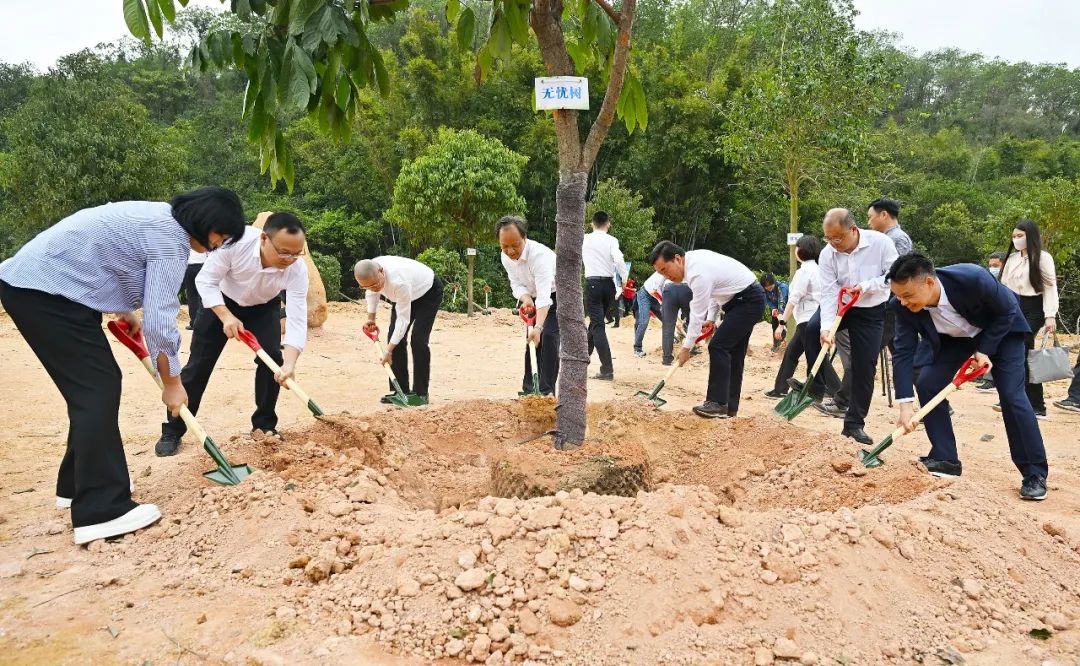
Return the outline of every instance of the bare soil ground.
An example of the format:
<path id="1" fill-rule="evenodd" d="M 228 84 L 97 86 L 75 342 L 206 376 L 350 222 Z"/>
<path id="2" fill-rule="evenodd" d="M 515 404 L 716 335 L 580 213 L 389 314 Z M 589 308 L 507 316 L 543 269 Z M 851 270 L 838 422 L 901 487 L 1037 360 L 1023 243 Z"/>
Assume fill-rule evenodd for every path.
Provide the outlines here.
<path id="1" fill-rule="evenodd" d="M 299 381 L 332 418 L 319 423 L 285 391 L 278 406 L 285 444 L 254 441 L 248 436 L 253 376 L 251 353 L 240 345 L 226 349 L 203 404 L 202 423 L 231 458 L 260 470 L 237 488 L 215 487 L 200 476 L 212 464 L 189 439 L 175 458 L 156 458 L 153 449 L 163 412 L 154 385 L 128 351 L 115 347 L 126 380 L 121 420 L 137 501 L 157 503 L 165 518 L 150 530 L 86 548 L 73 546 L 68 515 L 54 507 L 54 480 L 67 432 L 63 401 L 9 320 L 0 314 L 0 355 L 5 359 L 0 408 L 0 663 L 452 664 L 456 663 L 635 664 L 1080 664 L 1080 416 L 1056 410 L 1041 424 L 1051 461 L 1050 497 L 1043 503 L 1022 503 L 994 396 L 966 389 L 953 398 L 965 475 L 951 482 L 930 477 L 914 461 L 929 448 L 922 430 L 897 442 L 880 469 L 863 470 L 854 443 L 838 436 L 841 424 L 810 409 L 790 425 L 772 415 L 773 402 L 764 398 L 780 360 L 770 352 L 768 326 L 755 330 L 739 419 L 705 421 L 688 413 L 704 394 L 708 358 L 695 357 L 661 394 L 670 402 L 659 411 L 632 395 L 661 378 L 658 326 L 648 331 L 645 360 L 631 355 L 632 319 L 609 331 L 615 352 L 616 381 L 590 383 L 590 441 L 574 454 L 553 452 L 546 437 L 522 442 L 553 427 L 553 401 L 517 398 L 523 353 L 521 323 L 507 311 L 472 318 L 444 314 L 435 325 L 432 406 L 405 411 L 377 404 L 387 387 L 365 337 L 358 305 L 336 305 L 301 360 Z M 878 394 L 866 428 L 877 440 L 892 431 L 894 415 Z M 1047 385 L 1048 400 L 1063 397 L 1065 384 Z M 620 494 L 590 494 L 573 488 L 582 485 Z"/>

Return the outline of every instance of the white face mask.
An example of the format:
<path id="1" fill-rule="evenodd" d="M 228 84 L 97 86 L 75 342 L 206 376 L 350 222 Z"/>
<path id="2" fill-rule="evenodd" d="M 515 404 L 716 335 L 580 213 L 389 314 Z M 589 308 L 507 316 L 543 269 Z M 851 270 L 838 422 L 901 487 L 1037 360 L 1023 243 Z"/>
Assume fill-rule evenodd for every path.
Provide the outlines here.
<path id="1" fill-rule="evenodd" d="M 1022 238 L 1013 238 L 1012 241 L 1014 246 L 1016 250 L 1021 251 L 1025 250 L 1027 246 L 1027 241 L 1026 236 Z"/>
<path id="2" fill-rule="evenodd" d="M 989 267 L 988 269 L 989 271 L 995 278 L 999 276 L 1001 269 L 1001 268 L 996 266 L 994 267 Z"/>

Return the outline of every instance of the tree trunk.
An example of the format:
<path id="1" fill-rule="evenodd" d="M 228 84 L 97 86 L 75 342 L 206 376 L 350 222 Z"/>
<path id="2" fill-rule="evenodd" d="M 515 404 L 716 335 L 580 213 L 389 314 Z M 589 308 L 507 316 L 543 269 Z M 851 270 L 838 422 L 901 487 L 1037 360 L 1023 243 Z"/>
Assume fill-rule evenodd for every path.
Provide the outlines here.
<path id="1" fill-rule="evenodd" d="M 561 172 L 556 195 L 556 292 L 558 300 L 557 315 L 561 339 L 559 389 L 559 401 L 556 414 L 557 447 L 567 443 L 580 443 L 584 440 L 586 429 L 587 374 L 589 358 L 584 317 L 581 275 L 587 172 Z"/>
<path id="2" fill-rule="evenodd" d="M 473 296 L 474 274 L 474 264 L 475 256 L 469 251 L 471 248 L 467 249 L 467 316 L 472 317 L 474 313 L 474 300 Z"/>
<path id="3" fill-rule="evenodd" d="M 791 233 L 798 233 L 798 207 L 799 201 L 797 180 L 793 182 L 789 180 L 789 229 Z M 789 262 L 789 282 L 793 277 L 797 269 L 796 248 L 790 245 Z"/>

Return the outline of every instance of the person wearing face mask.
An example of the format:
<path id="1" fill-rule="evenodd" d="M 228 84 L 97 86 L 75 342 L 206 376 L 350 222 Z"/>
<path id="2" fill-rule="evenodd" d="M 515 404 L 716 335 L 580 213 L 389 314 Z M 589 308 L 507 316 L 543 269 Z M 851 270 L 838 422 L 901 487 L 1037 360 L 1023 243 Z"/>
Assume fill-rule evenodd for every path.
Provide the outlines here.
<path id="1" fill-rule="evenodd" d="M 543 244 L 528 238 L 525 220 L 515 216 L 505 216 L 497 223 L 495 232 L 502 251 L 501 260 L 510 282 L 513 295 L 527 312 L 533 311 L 537 317 L 528 341 L 536 346 L 540 394 L 553 395 L 557 384 L 559 369 L 560 337 L 556 313 L 555 274 L 556 257 L 554 252 Z M 527 342 L 526 347 L 522 393 L 533 392 L 533 371 Z"/>
<path id="2" fill-rule="evenodd" d="M 256 408 L 251 417 L 252 433 L 278 437 L 276 406 L 281 384 L 294 376 L 296 363 L 307 340 L 307 270 L 303 259 L 306 240 L 304 225 L 300 219 L 288 212 L 276 212 L 267 215 L 263 229 L 248 225 L 237 242 L 210 254 L 195 281 L 207 313 L 197 318 L 192 336 L 190 354 L 181 374 L 192 414 L 196 414 L 216 363 L 228 341 L 246 330 L 252 333 L 266 352 L 282 367 L 276 375 L 257 360 L 254 389 Z M 162 434 L 155 446 L 155 454 L 161 457 L 175 455 L 187 427 L 178 416 L 169 415 L 162 427 Z M 288 325 L 282 349 L 279 291 L 287 290 Z"/>
<path id="3" fill-rule="evenodd" d="M 354 275 L 359 285 L 365 292 L 368 319 L 363 328 L 366 333 L 373 333 L 377 328 L 376 319 L 380 296 L 393 303 L 383 364 L 389 364 L 404 393 L 416 393 L 425 403 L 429 400 L 429 386 L 431 365 L 430 336 L 443 294 L 443 283 L 430 267 L 410 258 L 394 256 L 381 256 L 373 259 L 359 261 L 354 268 Z M 390 393 L 380 399 L 380 403 L 389 404 L 395 395 L 394 386 L 388 381 Z M 412 348 L 413 368 L 410 378 L 408 347 Z"/>
<path id="4" fill-rule="evenodd" d="M 916 428 L 913 385 L 924 405 L 951 382 L 958 369 L 972 356 L 979 367 L 991 368 L 998 382 L 998 394 L 1003 406 L 1002 416 L 1013 463 L 1022 474 L 1020 497 L 1026 500 L 1045 500 L 1048 469 L 1044 444 L 1032 407 L 1021 387 L 1024 382 L 1026 364 L 1025 337 L 1031 330 L 1014 295 L 975 264 L 960 264 L 936 269 L 927 257 L 914 253 L 898 257 L 886 276 L 894 297 L 890 306 L 898 313 L 893 363 L 898 415 L 897 424 L 909 433 Z M 922 421 L 932 448 L 920 461 L 931 474 L 941 477 L 960 477 L 962 470 L 947 400 L 928 413 Z M 922 370 L 917 379 L 914 375 L 916 366 Z"/>
<path id="5" fill-rule="evenodd" d="M 1053 257 L 1043 249 L 1040 232 L 1036 223 L 1032 220 L 1022 219 L 1014 226 L 1011 245 L 1006 253 L 999 279 L 1001 283 L 1018 295 L 1021 309 L 1031 329 L 1027 339 L 1027 350 L 1033 349 L 1038 335 L 1042 330 L 1051 335 L 1055 332 L 1059 298 Z M 1037 417 L 1044 420 L 1047 416 L 1042 385 L 1027 382 L 1024 387 Z M 995 411 L 1001 411 L 1000 405 L 994 405 Z"/>

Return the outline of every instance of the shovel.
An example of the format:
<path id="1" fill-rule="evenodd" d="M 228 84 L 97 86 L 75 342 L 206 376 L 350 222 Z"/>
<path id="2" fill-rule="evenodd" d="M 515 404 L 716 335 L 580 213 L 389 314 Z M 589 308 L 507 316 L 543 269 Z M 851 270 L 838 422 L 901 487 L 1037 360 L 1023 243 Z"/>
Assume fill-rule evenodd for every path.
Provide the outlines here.
<path id="1" fill-rule="evenodd" d="M 247 464 L 231 465 L 217 446 L 209 436 L 201 427 L 186 405 L 181 407 L 179 413 L 187 427 L 202 443 L 204 448 L 217 465 L 217 469 L 203 474 L 205 477 L 219 484 L 229 486 L 237 485 L 253 471 Z M 126 322 L 116 320 L 108 322 L 108 328 L 118 340 L 132 351 L 155 380 L 160 388 L 164 388 L 162 380 L 155 371 L 141 332 L 133 336 L 129 334 L 129 327 Z"/>
<path id="2" fill-rule="evenodd" d="M 789 421 L 793 420 L 813 402 L 813 398 L 810 394 L 813 382 L 823 363 L 829 355 L 829 348 L 823 347 L 819 352 L 804 384 L 800 388 L 794 379 L 789 379 L 789 384 L 793 389 L 777 405 L 774 412 Z M 842 288 L 837 298 L 837 313 L 829 330 L 834 340 L 843 317 L 858 300 L 861 292 L 854 292 L 847 288 Z M 845 305 L 844 300 L 845 295 L 850 296 L 850 300 Z"/>
<path id="3" fill-rule="evenodd" d="M 238 333 L 237 338 L 251 349 L 271 372 L 278 373 L 282 368 L 275 362 L 261 346 L 254 334 L 249 331 L 245 330 Z M 302 401 L 315 417 L 322 417 L 324 414 L 320 407 L 308 396 L 294 379 L 290 378 L 285 381 L 285 386 Z"/>
<path id="4" fill-rule="evenodd" d="M 916 424 L 948 397 L 952 393 L 960 389 L 962 384 L 982 376 L 987 372 L 988 368 L 975 366 L 976 362 L 975 358 L 969 358 L 956 373 L 953 380 L 915 414 L 912 422 Z M 902 427 L 898 427 L 872 450 L 864 450 L 859 453 L 860 461 L 868 468 L 880 467 L 885 461 L 878 456 L 886 449 L 893 444 L 895 440 L 904 435 L 906 430 Z"/>
<path id="5" fill-rule="evenodd" d="M 531 366 L 533 370 L 532 377 L 532 391 L 520 391 L 518 396 L 531 395 L 540 395 L 539 382 L 539 368 L 537 363 L 536 346 L 529 338 L 532 332 L 536 322 L 536 309 L 532 309 L 531 315 L 526 313 L 526 308 L 519 308 L 519 315 L 526 325 L 526 338 L 528 342 L 528 347 Z"/>
<path id="6" fill-rule="evenodd" d="M 373 342 L 375 351 L 380 364 L 386 371 L 388 377 L 395 391 L 389 398 L 391 403 L 400 407 L 410 407 L 421 406 L 427 404 L 425 400 L 416 394 L 406 394 L 403 390 L 391 367 L 387 364 L 383 364 L 382 360 L 385 355 L 384 349 L 379 339 L 379 329 L 376 325 L 373 330 L 363 329 L 366 336 L 370 338 Z"/>
<path id="7" fill-rule="evenodd" d="M 667 401 L 658 397 L 659 392 L 662 390 L 681 366 L 681 364 L 674 364 L 671 368 L 652 390 L 651 392 L 639 391 L 634 395 L 644 397 L 652 402 L 657 408 L 661 407 L 667 403 Z M 695 341 L 695 346 L 712 335 L 715 329 L 702 333 Z"/>

